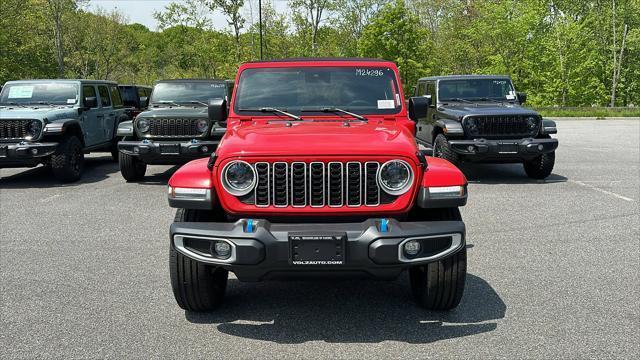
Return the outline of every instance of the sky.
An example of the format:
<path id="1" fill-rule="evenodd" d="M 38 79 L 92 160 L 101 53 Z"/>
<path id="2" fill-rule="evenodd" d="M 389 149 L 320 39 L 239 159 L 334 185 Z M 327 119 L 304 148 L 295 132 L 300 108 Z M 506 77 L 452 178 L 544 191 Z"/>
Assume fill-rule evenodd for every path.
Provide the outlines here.
<path id="1" fill-rule="evenodd" d="M 109 11 L 117 9 L 123 13 L 128 19 L 130 23 L 139 23 L 144 25 L 153 31 L 157 31 L 157 23 L 153 17 L 154 11 L 162 11 L 166 5 L 172 2 L 181 2 L 178 0 L 89 0 L 88 7 L 89 11 L 97 9 L 99 7 Z M 227 25 L 225 18 L 221 13 L 214 13 L 212 17 L 212 21 L 215 28 L 220 29 L 225 29 Z M 281 1 L 275 0 L 275 6 L 276 10 L 281 11 L 287 8 L 286 1 Z M 248 5 L 245 5 L 245 16 L 248 17 L 249 12 Z M 253 2 L 257 4 L 257 0 Z"/>

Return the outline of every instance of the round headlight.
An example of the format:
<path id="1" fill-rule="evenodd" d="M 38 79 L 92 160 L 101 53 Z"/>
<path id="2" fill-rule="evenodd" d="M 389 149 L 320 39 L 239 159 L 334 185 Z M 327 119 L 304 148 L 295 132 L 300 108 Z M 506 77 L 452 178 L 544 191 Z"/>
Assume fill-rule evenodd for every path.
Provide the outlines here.
<path id="1" fill-rule="evenodd" d="M 221 182 L 226 191 L 231 194 L 237 196 L 242 196 L 247 194 L 252 191 L 255 186 L 257 177 L 255 170 L 251 165 L 244 161 L 236 160 L 237 161 L 232 161 L 226 164 L 222 171 L 221 178 Z"/>
<path id="2" fill-rule="evenodd" d="M 478 126 L 477 121 L 476 119 L 471 117 L 466 119 L 466 125 L 467 129 L 471 135 L 474 135 L 478 134 Z"/>
<path id="3" fill-rule="evenodd" d="M 139 132 L 144 133 L 148 132 L 150 127 L 150 123 L 147 119 L 141 118 L 143 119 L 138 119 L 136 125 Z"/>
<path id="4" fill-rule="evenodd" d="M 42 129 L 42 122 L 38 120 L 34 120 L 29 123 L 27 130 L 27 132 L 30 138 L 36 138 L 39 136 Z"/>
<path id="5" fill-rule="evenodd" d="M 537 126 L 537 120 L 535 117 L 531 116 L 526 118 L 528 128 L 530 129 L 528 130 L 534 130 Z"/>
<path id="6" fill-rule="evenodd" d="M 208 128 L 208 121 L 205 119 L 200 119 L 196 121 L 196 130 L 200 133 L 204 133 Z"/>
<path id="7" fill-rule="evenodd" d="M 409 164 L 401 160 L 392 160 L 386 162 L 380 167 L 377 178 L 379 186 L 387 193 L 391 195 L 401 195 L 407 192 L 411 187 L 413 180 L 413 172 Z"/>

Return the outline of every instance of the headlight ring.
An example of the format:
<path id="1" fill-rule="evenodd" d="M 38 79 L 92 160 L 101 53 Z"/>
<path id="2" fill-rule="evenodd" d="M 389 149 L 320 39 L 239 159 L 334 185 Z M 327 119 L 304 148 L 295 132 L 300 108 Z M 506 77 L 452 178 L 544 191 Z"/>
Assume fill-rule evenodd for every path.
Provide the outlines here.
<path id="1" fill-rule="evenodd" d="M 196 130 L 201 134 L 206 132 L 209 126 L 209 124 L 207 120 L 205 119 L 198 119 L 196 122 Z"/>
<path id="2" fill-rule="evenodd" d="M 32 120 L 28 125 L 27 129 L 27 133 L 31 139 L 33 139 L 37 138 L 40 134 L 42 130 L 43 126 L 42 127 L 42 122 L 38 120 Z"/>
<path id="3" fill-rule="evenodd" d="M 414 177 L 413 171 L 410 165 L 406 161 L 400 160 L 391 160 L 386 162 L 379 168 L 377 176 L 378 185 L 388 194 L 396 196 L 401 195 L 409 191 L 413 183 Z"/>
<path id="4" fill-rule="evenodd" d="M 253 191 L 257 182 L 257 174 L 253 166 L 246 162 L 241 160 L 235 160 L 226 164 L 223 168 L 221 174 L 221 184 L 228 193 L 235 196 L 243 196 Z"/>
<path id="5" fill-rule="evenodd" d="M 137 130 L 141 133 L 145 133 L 149 131 L 150 127 L 150 121 L 144 118 L 142 118 L 137 120 L 136 125 Z"/>

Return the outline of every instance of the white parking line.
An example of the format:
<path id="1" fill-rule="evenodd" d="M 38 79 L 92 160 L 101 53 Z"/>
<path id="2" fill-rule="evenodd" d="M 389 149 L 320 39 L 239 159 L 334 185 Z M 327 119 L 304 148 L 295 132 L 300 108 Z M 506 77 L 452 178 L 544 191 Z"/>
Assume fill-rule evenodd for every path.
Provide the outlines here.
<path id="1" fill-rule="evenodd" d="M 620 199 L 631 202 L 635 200 L 634 199 L 623 196 L 597 187 L 589 184 L 587 184 L 581 181 L 572 180 L 568 180 L 569 182 L 586 187 L 593 190 L 609 195 L 613 196 Z"/>

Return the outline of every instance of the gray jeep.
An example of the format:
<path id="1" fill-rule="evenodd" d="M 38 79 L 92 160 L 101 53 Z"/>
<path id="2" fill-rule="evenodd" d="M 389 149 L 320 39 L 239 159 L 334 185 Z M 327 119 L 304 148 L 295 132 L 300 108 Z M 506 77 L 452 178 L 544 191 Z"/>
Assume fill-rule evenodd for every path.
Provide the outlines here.
<path id="1" fill-rule="evenodd" d="M 84 162 L 84 154 L 95 151 L 110 151 L 115 160 L 117 156 L 117 139 L 115 135 L 118 124 L 127 119 L 116 82 L 93 80 L 25 80 L 6 82 L 0 94 L 0 168 L 17 167 L 32 167 L 42 164 L 51 168 L 54 176 L 65 183 L 80 179 Z"/>
<path id="2" fill-rule="evenodd" d="M 416 123 L 416 138 L 417 142 L 432 150 L 434 156 L 443 158 L 455 164 L 463 162 L 508 163 L 522 163 L 527 176 L 537 179 L 543 179 L 551 174 L 555 160 L 555 151 L 558 146 L 558 140 L 549 136 L 557 132 L 555 122 L 543 118 L 536 112 L 522 106 L 526 100 L 526 94 L 516 92 L 511 80 L 508 76 L 494 75 L 455 75 L 430 77 L 419 79 L 414 96 L 409 101 L 410 116 Z"/>
<path id="3" fill-rule="evenodd" d="M 225 103 L 229 86 L 225 80 L 203 79 L 178 79 L 157 81 L 153 89 L 147 110 L 139 114 L 134 120 L 121 123 L 116 134 L 123 139 L 118 144 L 121 175 L 128 181 L 143 180 L 148 164 L 163 165 L 183 164 L 194 159 L 210 156 L 215 150 L 226 129 L 226 124 L 216 121 L 210 121 L 208 115 L 208 105 L 212 102 Z"/>

